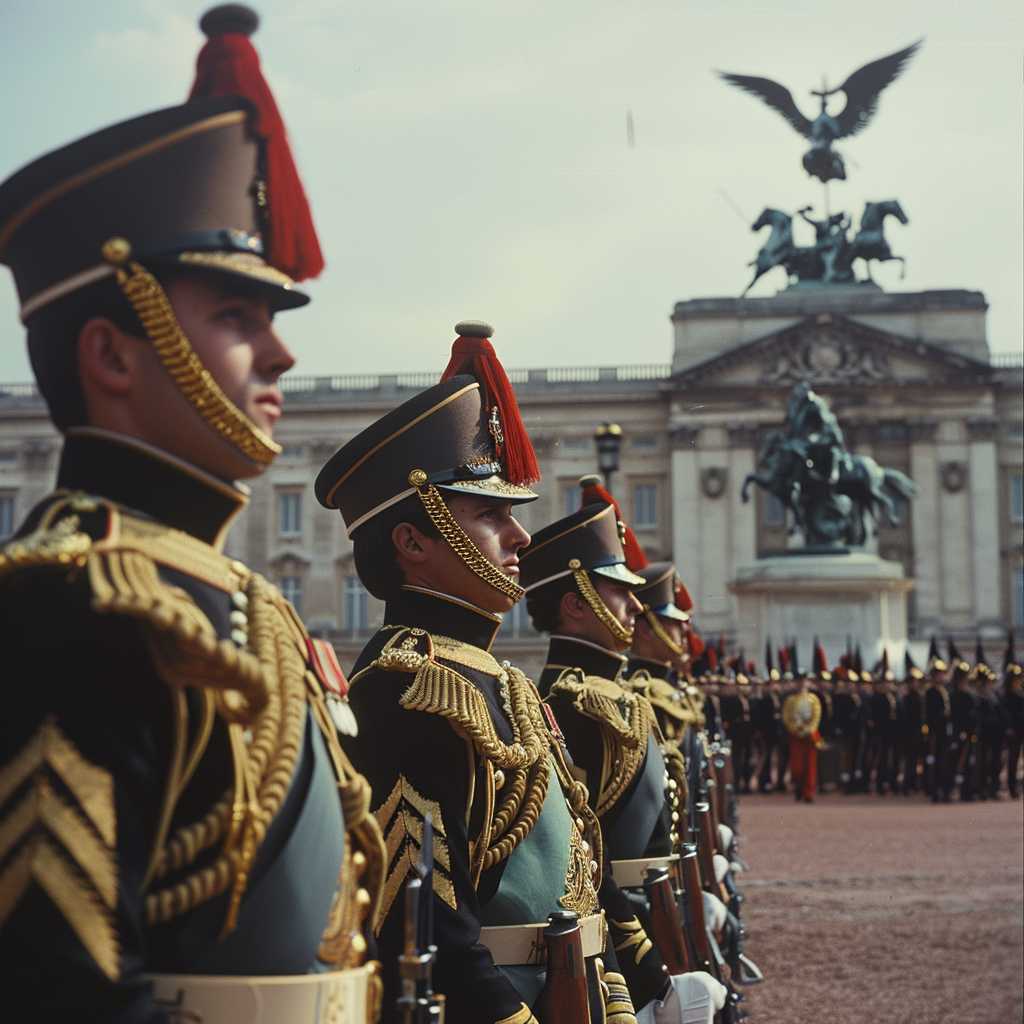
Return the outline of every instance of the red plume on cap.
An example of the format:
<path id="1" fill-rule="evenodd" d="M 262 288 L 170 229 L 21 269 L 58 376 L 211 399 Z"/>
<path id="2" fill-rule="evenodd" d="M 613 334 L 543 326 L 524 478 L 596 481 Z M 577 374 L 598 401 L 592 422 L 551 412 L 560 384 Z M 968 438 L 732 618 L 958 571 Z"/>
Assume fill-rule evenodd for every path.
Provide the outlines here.
<path id="1" fill-rule="evenodd" d="M 826 654 L 823 644 L 815 637 L 814 660 L 814 670 L 815 674 L 820 674 L 828 671 L 828 666 Z"/>
<path id="2" fill-rule="evenodd" d="M 780 646 L 778 649 L 778 655 L 779 667 L 782 672 L 786 672 L 790 670 L 790 653 L 787 647 Z"/>
<path id="3" fill-rule="evenodd" d="M 718 667 L 718 654 L 714 646 L 710 645 L 706 647 L 706 653 L 709 667 L 712 672 L 716 671 Z"/>
<path id="4" fill-rule="evenodd" d="M 470 374 L 478 380 L 483 392 L 484 409 L 487 413 L 498 457 L 502 461 L 507 482 L 517 485 L 528 485 L 539 481 L 541 475 L 533 446 L 522 420 L 513 389 L 489 339 L 494 329 L 482 322 L 466 321 L 456 325 L 457 336 L 453 344 L 450 360 L 441 378 L 442 382 L 461 374 Z M 497 423 L 493 418 L 493 410 L 497 410 Z"/>
<path id="5" fill-rule="evenodd" d="M 594 503 L 611 504 L 614 508 L 616 517 L 625 527 L 623 545 L 627 567 L 635 573 L 649 565 L 648 560 L 632 529 L 627 524 L 617 501 L 607 489 L 601 484 L 596 476 L 581 477 L 581 502 L 583 506 Z"/>
<path id="6" fill-rule="evenodd" d="M 697 632 L 691 631 L 688 638 L 688 643 L 691 659 L 695 660 L 701 657 L 705 652 L 707 648 L 703 639 Z"/>
<path id="7" fill-rule="evenodd" d="M 685 584 L 678 579 L 675 592 L 675 605 L 682 611 L 687 612 L 691 612 L 694 606 L 693 600 Z"/>
<path id="8" fill-rule="evenodd" d="M 290 149 L 284 124 L 271 91 L 261 72 L 258 54 L 248 38 L 258 28 L 259 20 L 255 12 L 242 4 L 228 4 L 211 9 L 201 18 L 200 27 L 209 38 L 198 56 L 196 78 L 188 99 L 238 95 L 253 104 L 256 113 L 251 126 L 264 142 L 267 215 L 266 259 L 270 264 L 298 281 L 317 276 L 325 266 L 306 196 Z"/>

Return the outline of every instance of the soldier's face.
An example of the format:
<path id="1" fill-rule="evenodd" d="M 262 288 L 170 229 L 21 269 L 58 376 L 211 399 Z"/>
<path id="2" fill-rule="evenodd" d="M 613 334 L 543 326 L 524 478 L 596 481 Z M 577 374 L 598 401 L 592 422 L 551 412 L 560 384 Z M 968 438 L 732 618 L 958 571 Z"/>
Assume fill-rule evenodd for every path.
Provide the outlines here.
<path id="1" fill-rule="evenodd" d="M 263 432 L 272 435 L 283 408 L 283 398 L 276 384 L 279 377 L 294 365 L 294 358 L 275 331 L 270 303 L 259 293 L 240 290 L 209 276 L 196 275 L 171 278 L 164 287 L 181 327 L 200 360 L 229 399 Z M 150 356 L 140 361 L 140 369 L 144 376 L 136 412 L 152 442 L 223 478 L 239 478 L 255 475 L 260 469 L 212 431 L 191 408 L 147 346 Z"/>
<path id="2" fill-rule="evenodd" d="M 455 519 L 488 561 L 511 579 L 519 581 L 519 552 L 530 542 L 530 535 L 514 517 L 510 503 L 472 495 L 455 495 L 448 493 L 444 499 Z M 442 538 L 427 537 L 416 531 L 417 543 L 423 554 L 422 560 L 403 564 L 407 581 L 458 597 L 487 611 L 504 613 L 516 602 L 487 583 L 471 570 Z"/>
<path id="3" fill-rule="evenodd" d="M 630 589 L 598 576 L 596 584 L 596 588 L 604 603 L 613 616 L 626 628 L 630 630 L 634 628 L 636 618 L 642 611 L 642 606 Z M 610 638 L 604 641 L 606 646 L 611 639 L 611 634 L 598 623 L 605 637 Z M 629 645 L 616 640 L 615 645 L 618 650 L 625 650 Z"/>

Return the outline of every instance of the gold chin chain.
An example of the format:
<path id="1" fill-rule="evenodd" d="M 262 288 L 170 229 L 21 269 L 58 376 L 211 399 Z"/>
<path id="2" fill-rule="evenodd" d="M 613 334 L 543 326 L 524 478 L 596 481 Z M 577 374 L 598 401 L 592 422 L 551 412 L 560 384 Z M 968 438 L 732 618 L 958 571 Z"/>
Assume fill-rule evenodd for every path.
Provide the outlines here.
<path id="1" fill-rule="evenodd" d="M 598 619 L 618 642 L 626 644 L 631 644 L 633 637 L 633 630 L 626 627 L 614 616 L 605 604 L 589 577 L 588 573 L 580 567 L 577 559 L 573 559 L 570 563 L 578 590 Z"/>
<path id="2" fill-rule="evenodd" d="M 668 634 L 658 621 L 658 616 L 653 612 L 649 606 L 644 606 L 644 615 L 652 631 L 655 635 L 668 649 L 672 654 L 678 657 L 682 656 L 684 652 L 682 646 L 675 642 Z"/>
<path id="3" fill-rule="evenodd" d="M 414 487 L 432 523 L 449 546 L 469 569 L 491 587 L 516 603 L 525 596 L 525 590 L 487 559 L 452 515 L 442 496 L 433 484 L 426 484 L 423 470 L 413 470 L 409 476 L 409 482 Z"/>
<path id="4" fill-rule="evenodd" d="M 157 279 L 136 261 L 129 262 L 131 247 L 127 240 L 114 238 L 103 245 L 103 258 L 115 268 L 117 283 L 139 319 L 164 368 L 180 391 L 209 426 L 248 459 L 261 466 L 270 464 L 282 449 L 229 399 L 198 357 L 180 326 L 166 294 Z"/>

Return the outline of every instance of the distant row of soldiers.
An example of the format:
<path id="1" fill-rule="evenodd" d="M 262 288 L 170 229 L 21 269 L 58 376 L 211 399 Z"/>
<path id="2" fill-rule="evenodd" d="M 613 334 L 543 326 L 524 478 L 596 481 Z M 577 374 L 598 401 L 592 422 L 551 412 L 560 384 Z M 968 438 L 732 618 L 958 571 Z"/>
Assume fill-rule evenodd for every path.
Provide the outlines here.
<path id="1" fill-rule="evenodd" d="M 859 793 L 923 793 L 935 801 L 997 799 L 1006 790 L 1014 800 L 1021 796 L 1021 750 L 1024 737 L 1024 673 L 1009 635 L 1001 673 L 989 667 L 979 642 L 973 663 L 964 658 L 952 639 L 943 658 L 933 637 L 925 671 L 906 653 L 902 678 L 889 669 L 887 654 L 870 670 L 862 668 L 858 654 L 845 654 L 835 671 L 827 669 L 822 646 L 815 641 L 813 667 L 805 673 L 796 668 L 792 648 L 780 649 L 781 671 L 770 663 L 764 674 L 752 663 L 734 659 L 723 661 L 724 672 L 710 667 L 707 653 L 695 663 L 695 673 L 705 692 L 710 728 L 731 741 L 738 791 L 784 792 L 795 777 L 790 755 L 790 735 L 784 712 L 787 699 L 803 689 L 813 695 L 819 769 L 815 789 Z"/>

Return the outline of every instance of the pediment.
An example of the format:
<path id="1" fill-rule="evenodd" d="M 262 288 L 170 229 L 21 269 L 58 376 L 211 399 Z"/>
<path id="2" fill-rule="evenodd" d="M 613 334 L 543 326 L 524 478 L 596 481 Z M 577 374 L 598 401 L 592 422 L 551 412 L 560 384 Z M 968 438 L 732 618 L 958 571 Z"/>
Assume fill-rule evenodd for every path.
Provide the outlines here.
<path id="1" fill-rule="evenodd" d="M 819 314 L 735 347 L 676 374 L 673 382 L 679 387 L 773 387 L 788 388 L 801 381 L 820 386 L 876 386 L 882 384 L 984 383 L 991 375 L 990 365 L 923 341 L 888 332 L 836 314 Z"/>

